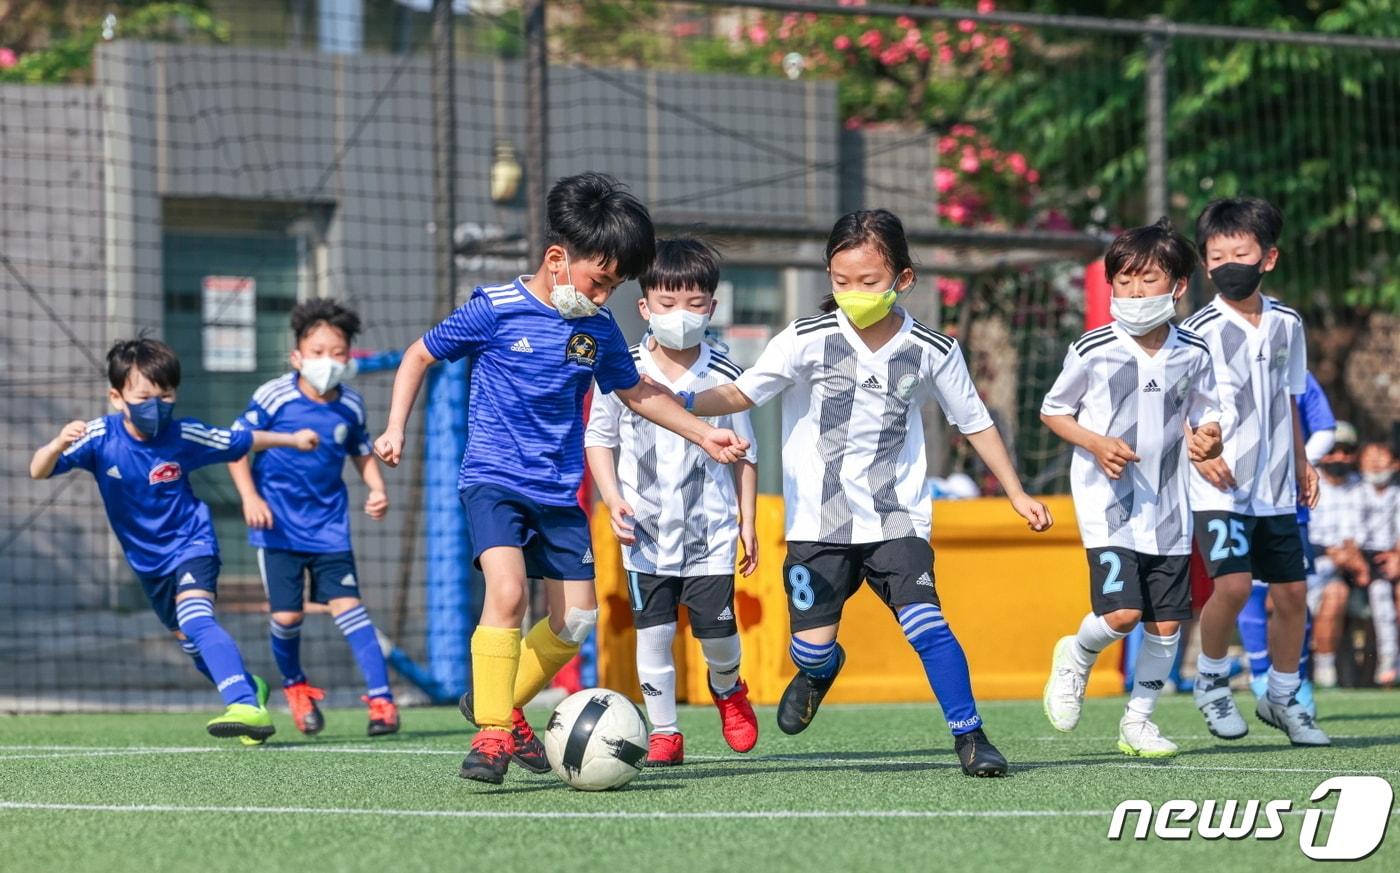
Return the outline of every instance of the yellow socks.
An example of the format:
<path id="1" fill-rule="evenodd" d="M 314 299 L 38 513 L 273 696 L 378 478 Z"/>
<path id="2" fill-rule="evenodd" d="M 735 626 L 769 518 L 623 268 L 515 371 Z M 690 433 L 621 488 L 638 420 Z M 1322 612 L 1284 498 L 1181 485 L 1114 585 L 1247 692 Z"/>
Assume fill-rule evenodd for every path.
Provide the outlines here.
<path id="1" fill-rule="evenodd" d="M 513 689 L 517 687 L 517 674 L 524 674 L 521 646 L 521 631 L 517 628 L 503 628 L 478 626 L 471 639 L 473 687 L 473 706 L 476 723 L 481 728 L 512 729 Z"/>
<path id="2" fill-rule="evenodd" d="M 546 618 L 537 623 L 525 637 L 520 649 L 518 672 L 515 676 L 514 689 L 514 705 L 522 707 L 537 695 L 564 665 L 579 653 L 580 645 L 562 640 L 553 633 Z"/>

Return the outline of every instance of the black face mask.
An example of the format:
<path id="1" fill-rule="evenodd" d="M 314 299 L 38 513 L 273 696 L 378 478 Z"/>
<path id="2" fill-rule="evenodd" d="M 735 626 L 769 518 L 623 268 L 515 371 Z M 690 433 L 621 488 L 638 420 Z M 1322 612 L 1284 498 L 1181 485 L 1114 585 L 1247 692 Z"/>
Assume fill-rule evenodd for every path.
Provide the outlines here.
<path id="1" fill-rule="evenodd" d="M 1222 264 L 1209 272 L 1210 278 L 1222 295 L 1230 300 L 1239 301 L 1249 297 L 1259 286 L 1263 278 L 1262 261 L 1254 264 L 1230 263 Z"/>
<path id="2" fill-rule="evenodd" d="M 1320 465 L 1324 473 L 1329 476 L 1338 479 L 1343 479 L 1347 477 L 1357 469 L 1355 465 L 1351 463 L 1342 461 L 1336 461 L 1332 462 L 1325 462 Z"/>

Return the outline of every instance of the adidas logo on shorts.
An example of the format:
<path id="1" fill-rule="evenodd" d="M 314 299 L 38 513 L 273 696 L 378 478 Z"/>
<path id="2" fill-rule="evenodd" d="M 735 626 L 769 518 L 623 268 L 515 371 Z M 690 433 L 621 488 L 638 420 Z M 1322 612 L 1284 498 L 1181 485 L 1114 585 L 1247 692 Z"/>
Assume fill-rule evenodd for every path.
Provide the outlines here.
<path id="1" fill-rule="evenodd" d="M 734 615 L 730 607 L 726 606 L 724 610 L 716 617 L 716 621 L 730 621 L 734 620 Z"/>
<path id="2" fill-rule="evenodd" d="M 917 586 L 933 587 L 933 582 L 931 576 L 928 572 L 924 572 L 916 581 L 914 584 Z"/>
<path id="3" fill-rule="evenodd" d="M 1143 389 L 1145 393 L 1160 392 L 1160 388 L 1154 379 L 1151 379 Z"/>
<path id="4" fill-rule="evenodd" d="M 511 351 L 521 353 L 533 353 L 533 349 L 527 338 L 522 337 L 513 344 L 510 348 Z"/>
<path id="5" fill-rule="evenodd" d="M 864 388 L 877 391 L 882 390 L 884 387 L 877 377 L 872 374 L 869 378 L 862 383 L 861 387 Z"/>
<path id="6" fill-rule="evenodd" d="M 594 559 L 591 548 L 587 549 L 581 561 L 582 564 L 594 564 Z"/>

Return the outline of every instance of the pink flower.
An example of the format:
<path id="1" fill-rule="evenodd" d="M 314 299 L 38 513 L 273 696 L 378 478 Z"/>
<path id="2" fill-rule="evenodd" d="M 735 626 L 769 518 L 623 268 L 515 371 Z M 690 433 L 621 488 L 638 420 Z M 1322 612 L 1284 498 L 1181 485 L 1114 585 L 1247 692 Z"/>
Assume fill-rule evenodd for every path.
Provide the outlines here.
<path id="1" fill-rule="evenodd" d="M 967 220 L 969 214 L 965 206 L 959 203 L 949 204 L 946 214 L 949 219 L 956 224 L 961 224 Z"/>
<path id="2" fill-rule="evenodd" d="M 883 36 L 877 29 L 870 29 L 863 33 L 857 40 L 858 44 L 874 52 L 879 50 L 883 44 Z"/>
<path id="3" fill-rule="evenodd" d="M 900 44 L 895 44 L 885 49 L 879 56 L 879 61 L 886 66 L 895 66 L 900 64 L 907 60 L 909 53 L 908 49 Z"/>
<path id="4" fill-rule="evenodd" d="M 969 124 L 963 123 L 954 125 L 949 131 L 953 136 L 962 137 L 967 137 L 975 135 L 976 131 L 975 127 Z"/>
<path id="5" fill-rule="evenodd" d="M 977 7 L 977 12 L 981 14 L 986 14 L 996 11 L 996 5 L 994 0 L 978 0 Z"/>
<path id="6" fill-rule="evenodd" d="M 991 45 L 993 54 L 999 58 L 1006 58 L 1010 53 L 1011 45 L 1009 40 L 1004 37 L 998 37 L 993 39 Z"/>
<path id="7" fill-rule="evenodd" d="M 936 169 L 934 174 L 936 190 L 940 193 L 946 193 L 956 185 L 957 179 L 957 175 L 953 170 L 944 167 L 940 167 Z"/>
<path id="8" fill-rule="evenodd" d="M 975 155 L 968 153 L 964 153 L 959 163 L 959 168 L 964 172 L 969 174 L 978 172 L 981 165 L 979 159 Z"/>
<path id="9" fill-rule="evenodd" d="M 922 32 L 917 29 L 910 29 L 905 32 L 902 43 L 908 47 L 912 47 L 922 43 Z"/>
<path id="10" fill-rule="evenodd" d="M 852 40 L 847 35 L 838 35 L 833 41 L 834 48 L 841 51 L 845 51 L 850 49 L 852 45 Z"/>
<path id="11" fill-rule="evenodd" d="M 921 63 L 925 63 L 930 59 L 931 53 L 927 47 L 921 44 L 912 47 L 912 52 L 916 59 Z"/>
<path id="12" fill-rule="evenodd" d="M 700 31 L 700 27 L 698 22 L 681 22 L 673 26 L 672 31 L 673 36 L 680 38 L 692 37 L 698 35 Z"/>
<path id="13" fill-rule="evenodd" d="M 957 149 L 957 141 L 951 136 L 939 137 L 938 146 L 938 150 L 939 154 L 944 155 L 950 154 Z"/>
<path id="14" fill-rule="evenodd" d="M 937 277 L 936 286 L 943 304 L 950 307 L 955 306 L 965 298 L 966 292 L 966 281 L 947 277 Z"/>
<path id="15" fill-rule="evenodd" d="M 951 48 L 945 45 L 939 47 L 938 52 L 938 59 L 941 64 L 951 64 L 954 60 L 954 54 Z"/>
<path id="16" fill-rule="evenodd" d="M 1007 157 L 1007 163 L 1012 172 L 1019 176 L 1025 176 L 1027 173 L 1027 163 L 1023 155 L 1017 152 L 1012 152 Z"/>
<path id="17" fill-rule="evenodd" d="M 970 19 L 962 19 L 958 21 L 958 29 L 964 33 L 971 33 L 977 30 L 977 23 Z"/>
<path id="18" fill-rule="evenodd" d="M 13 50 L 7 47 L 0 47 L 0 69 L 7 69 L 15 66 L 18 62 L 18 56 Z"/>
<path id="19" fill-rule="evenodd" d="M 1037 184 L 1040 178 L 1040 175 L 1037 170 L 1031 169 L 1025 175 L 1026 180 L 1031 184 Z"/>
<path id="20" fill-rule="evenodd" d="M 907 16 L 901 16 L 896 19 L 897 26 L 907 29 L 914 28 L 916 25 L 915 21 L 911 18 Z"/>
<path id="21" fill-rule="evenodd" d="M 996 64 L 993 59 L 987 58 L 980 63 L 980 68 L 984 71 L 991 71 L 996 68 Z"/>
<path id="22" fill-rule="evenodd" d="M 983 47 L 987 41 L 984 34 L 979 33 L 972 36 L 970 40 L 970 44 L 972 48 L 979 49 Z"/>
<path id="23" fill-rule="evenodd" d="M 977 152 L 980 159 L 984 161 L 990 161 L 997 157 L 997 153 L 995 150 L 988 147 L 983 147 Z"/>
<path id="24" fill-rule="evenodd" d="M 761 46 L 766 44 L 769 38 L 769 34 L 766 28 L 761 23 L 752 25 L 748 30 L 747 34 L 750 41 L 757 45 Z"/>

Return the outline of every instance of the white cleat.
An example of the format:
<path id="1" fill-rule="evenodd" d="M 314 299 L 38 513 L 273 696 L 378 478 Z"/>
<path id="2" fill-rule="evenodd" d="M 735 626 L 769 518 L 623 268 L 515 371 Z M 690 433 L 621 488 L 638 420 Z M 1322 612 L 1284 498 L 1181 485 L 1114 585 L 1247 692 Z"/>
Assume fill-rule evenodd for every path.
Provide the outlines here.
<path id="1" fill-rule="evenodd" d="M 1080 717 L 1088 674 L 1075 663 L 1070 653 L 1070 647 L 1076 644 L 1076 636 L 1070 635 L 1060 639 L 1054 648 L 1051 673 L 1043 692 L 1043 709 L 1052 727 L 1060 732 L 1069 732 L 1075 729 Z"/>
<path id="2" fill-rule="evenodd" d="M 1292 745 L 1314 747 L 1331 745 L 1330 738 L 1318 727 L 1314 718 L 1294 696 L 1285 704 L 1279 704 L 1272 701 L 1266 696 L 1258 700 L 1256 707 L 1256 716 L 1266 724 L 1282 731 L 1287 735 Z"/>
<path id="3" fill-rule="evenodd" d="M 1227 740 L 1241 739 L 1248 734 L 1248 726 L 1234 702 L 1227 677 L 1223 676 L 1207 682 L 1198 676 L 1193 691 L 1194 702 L 1205 718 L 1208 729 L 1214 736 Z"/>
<path id="4" fill-rule="evenodd" d="M 1168 758 L 1178 754 L 1179 749 L 1176 744 L 1162 736 L 1157 725 L 1150 720 L 1133 718 L 1125 715 L 1119 726 L 1118 748 L 1126 755 L 1147 758 Z"/>

